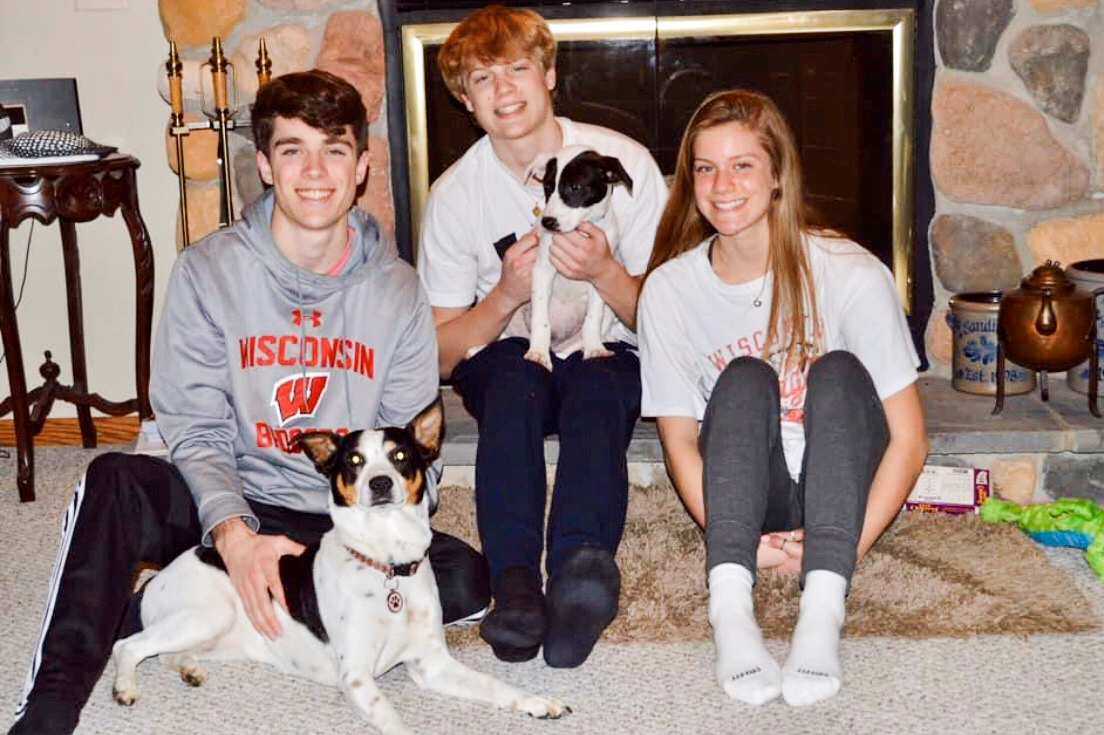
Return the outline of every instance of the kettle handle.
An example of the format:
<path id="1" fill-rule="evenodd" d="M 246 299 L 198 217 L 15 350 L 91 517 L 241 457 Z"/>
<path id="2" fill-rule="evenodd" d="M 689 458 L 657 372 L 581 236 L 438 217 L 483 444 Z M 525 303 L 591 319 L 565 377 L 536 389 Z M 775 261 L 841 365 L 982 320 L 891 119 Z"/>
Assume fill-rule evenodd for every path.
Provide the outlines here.
<path id="1" fill-rule="evenodd" d="M 1052 300 L 1053 289 L 1049 288 L 1042 288 L 1042 301 L 1035 322 L 1035 329 L 1040 335 L 1047 336 L 1053 335 L 1057 327 L 1057 322 Z"/>

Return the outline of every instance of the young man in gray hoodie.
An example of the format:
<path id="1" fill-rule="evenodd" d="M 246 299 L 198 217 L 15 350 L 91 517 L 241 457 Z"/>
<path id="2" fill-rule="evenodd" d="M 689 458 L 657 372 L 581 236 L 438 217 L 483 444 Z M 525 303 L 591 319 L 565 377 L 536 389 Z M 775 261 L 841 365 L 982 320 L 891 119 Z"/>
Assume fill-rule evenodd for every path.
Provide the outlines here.
<path id="1" fill-rule="evenodd" d="M 246 209 L 241 221 L 204 239 L 179 255 L 170 278 L 155 343 L 150 392 L 159 427 L 169 446 L 169 460 L 110 452 L 94 459 L 77 488 L 63 524 L 63 537 L 48 596 L 45 619 L 11 733 L 69 734 L 110 656 L 113 641 L 140 627 L 132 581 L 141 564 L 163 565 L 197 542 L 216 547 L 256 629 L 272 639 L 282 634 L 272 604 L 286 605 L 277 567 L 280 556 L 299 553 L 330 528 L 328 483 L 292 444 L 299 433 L 313 429 L 343 430 L 405 424 L 438 396 L 438 361 L 432 313 L 413 269 L 402 261 L 373 218 L 352 207 L 368 171 L 366 111 L 355 88 L 336 76 L 318 70 L 281 76 L 259 90 L 252 116 L 259 173 L 270 190 Z M 481 614 L 490 598 L 484 558 L 460 540 L 435 532 L 429 555 L 436 575 L 446 623 Z"/>

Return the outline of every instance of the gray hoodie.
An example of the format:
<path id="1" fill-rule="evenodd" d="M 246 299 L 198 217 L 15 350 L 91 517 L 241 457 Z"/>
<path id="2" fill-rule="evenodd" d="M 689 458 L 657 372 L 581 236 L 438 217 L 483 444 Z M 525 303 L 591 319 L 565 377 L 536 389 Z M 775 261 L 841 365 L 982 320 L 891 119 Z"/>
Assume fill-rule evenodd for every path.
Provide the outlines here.
<path id="1" fill-rule="evenodd" d="M 169 447 L 169 457 L 192 490 L 203 529 L 203 543 L 210 544 L 210 529 L 227 518 L 241 516 L 256 530 L 257 520 L 243 497 L 278 506 L 316 513 L 328 512 L 329 485 L 291 441 L 305 429 L 342 431 L 405 424 L 434 399 L 438 391 L 437 346 L 431 312 L 414 270 L 398 257 L 393 243 L 382 238 L 375 219 L 354 208 L 347 219 L 353 233 L 351 258 L 338 276 L 323 276 L 296 267 L 282 255 L 269 233 L 274 196 L 270 191 L 247 208 L 242 221 L 209 236 L 179 254 L 171 275 L 154 344 L 150 393 L 159 428 Z"/>

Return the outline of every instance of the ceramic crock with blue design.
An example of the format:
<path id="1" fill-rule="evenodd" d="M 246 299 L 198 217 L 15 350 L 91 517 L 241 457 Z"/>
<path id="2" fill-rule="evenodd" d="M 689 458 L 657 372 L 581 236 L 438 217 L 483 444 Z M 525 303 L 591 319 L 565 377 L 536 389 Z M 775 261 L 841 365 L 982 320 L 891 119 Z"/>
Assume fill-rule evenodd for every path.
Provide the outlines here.
<path id="1" fill-rule="evenodd" d="M 955 294 L 948 300 L 951 308 L 947 318 L 953 335 L 952 386 L 959 391 L 982 395 L 995 395 L 997 390 L 997 375 L 996 370 L 998 339 L 997 328 L 1001 291 L 982 291 Z M 1031 392 L 1035 386 L 1035 372 L 1005 360 L 1005 395 L 1016 395 Z"/>
<path id="2" fill-rule="evenodd" d="M 1104 287 L 1104 259 L 1092 259 L 1075 262 L 1067 267 L 1067 275 L 1076 285 L 1090 293 Z M 1097 297 L 1095 304 L 1096 324 L 1097 333 L 1095 346 L 1101 359 L 1098 371 L 1100 378 L 1100 385 L 1104 387 L 1104 294 Z M 1089 388 L 1089 361 L 1088 360 L 1067 371 L 1067 384 L 1071 389 L 1087 395 Z"/>

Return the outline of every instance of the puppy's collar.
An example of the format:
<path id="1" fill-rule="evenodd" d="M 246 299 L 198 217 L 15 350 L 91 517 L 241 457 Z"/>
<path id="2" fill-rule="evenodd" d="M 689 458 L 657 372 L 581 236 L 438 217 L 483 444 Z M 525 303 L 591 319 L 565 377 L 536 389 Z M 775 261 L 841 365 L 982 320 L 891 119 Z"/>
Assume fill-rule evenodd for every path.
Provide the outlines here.
<path id="1" fill-rule="evenodd" d="M 424 558 L 409 563 L 396 565 L 387 565 L 369 558 L 351 547 L 346 546 L 347 551 L 359 562 L 369 567 L 377 570 L 381 572 L 389 579 L 396 576 L 412 576 L 418 569 Z"/>

